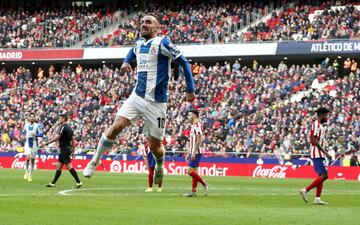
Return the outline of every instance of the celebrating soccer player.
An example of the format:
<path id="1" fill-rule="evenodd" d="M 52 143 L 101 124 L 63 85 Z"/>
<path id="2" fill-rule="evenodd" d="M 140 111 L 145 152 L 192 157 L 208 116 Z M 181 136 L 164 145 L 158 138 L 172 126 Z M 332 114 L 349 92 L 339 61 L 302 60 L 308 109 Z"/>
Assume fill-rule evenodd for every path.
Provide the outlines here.
<path id="1" fill-rule="evenodd" d="M 190 136 L 190 141 L 188 154 L 186 155 L 186 159 L 188 162 L 188 173 L 192 178 L 192 192 L 190 193 L 185 194 L 182 196 L 189 197 L 195 197 L 196 195 L 196 190 L 198 181 L 199 182 L 203 185 L 205 192 L 204 190 L 204 195 L 207 196 L 208 194 L 209 186 L 197 173 L 197 168 L 201 159 L 203 151 L 201 146 L 202 138 L 202 126 L 199 120 L 199 112 L 195 110 L 194 110 L 190 112 L 189 111 L 188 118 L 189 120 L 192 125 L 191 127 Z"/>
<path id="2" fill-rule="evenodd" d="M 321 194 L 323 186 L 323 183 L 328 177 L 327 169 L 325 165 L 326 163 L 325 157 L 331 158 L 328 152 L 324 149 L 325 135 L 325 129 L 322 125 L 327 122 L 327 117 L 329 112 L 327 108 L 321 107 L 316 110 L 318 119 L 312 124 L 310 132 L 310 157 L 313 162 L 315 172 L 319 175 L 318 178 L 313 181 L 309 186 L 304 189 L 300 189 L 300 194 L 305 202 L 308 203 L 307 197 L 307 193 L 316 186 L 316 195 L 315 199 L 314 204 L 321 205 L 325 205 L 329 204 L 320 199 Z"/>
<path id="3" fill-rule="evenodd" d="M 163 167 L 165 152 L 162 142 L 165 133 L 167 104 L 168 96 L 168 83 L 171 73 L 170 64 L 172 59 L 183 67 L 187 87 L 186 92 L 187 101 L 193 101 L 195 97 L 194 90 L 194 83 L 189 62 L 176 47 L 172 44 L 168 38 L 158 36 L 160 25 L 159 20 L 155 14 L 147 14 L 141 19 L 141 23 L 140 31 L 142 38 L 137 41 L 134 46 L 127 55 L 121 67 L 121 71 L 131 72 L 131 68 L 130 63 L 136 59 L 137 63 L 137 84 L 129 98 L 124 103 L 117 113 L 114 123 L 101 137 L 94 156 L 82 173 L 86 177 L 91 177 L 97 166 L 100 158 L 104 152 L 111 148 L 116 138 L 123 130 L 126 127 L 141 116 L 145 118 L 148 129 L 149 143 L 149 147 L 155 158 L 156 163 L 154 174 L 154 183 L 157 184 L 161 183 L 163 178 Z"/>

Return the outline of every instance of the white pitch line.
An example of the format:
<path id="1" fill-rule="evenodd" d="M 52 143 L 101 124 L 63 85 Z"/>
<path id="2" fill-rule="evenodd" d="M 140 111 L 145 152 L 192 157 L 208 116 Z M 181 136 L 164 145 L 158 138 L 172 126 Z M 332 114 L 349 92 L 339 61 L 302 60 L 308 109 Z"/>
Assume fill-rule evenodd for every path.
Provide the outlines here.
<path id="1" fill-rule="evenodd" d="M 60 193 L 52 194 L 47 194 L 37 193 L 29 194 L 31 193 L 23 194 L 14 194 L 10 193 L 4 194 L 0 194 L 0 197 L 13 196 L 100 196 L 98 197 L 105 196 L 180 196 L 183 194 L 179 193 L 111 193 L 107 194 L 95 193 L 85 193 L 79 194 L 73 193 L 79 191 L 77 190 L 65 190 L 63 191 L 58 192 Z M 225 193 L 211 192 L 210 191 L 209 196 L 297 196 L 300 194 L 296 193 Z M 360 195 L 360 193 L 328 193 L 325 195 Z M 202 196 L 201 192 L 197 195 Z"/>
<path id="2" fill-rule="evenodd" d="M 8 193 L 4 194 L 0 194 L 0 196 L 54 196 L 59 194 L 55 194 L 39 193 L 35 193 L 31 194 L 27 193 L 17 193 L 19 194 L 11 193 Z"/>
<path id="3" fill-rule="evenodd" d="M 42 194 L 38 193 L 30 194 L 14 194 L 8 193 L 10 194 L 0 194 L 0 197 L 13 196 L 97 196 L 101 197 L 108 196 L 180 196 L 183 194 L 179 193 L 125 193 L 99 194 L 92 193 L 76 194 L 68 194 L 62 195 L 58 193 L 56 194 Z M 296 193 L 286 193 L 288 194 L 282 193 L 217 193 L 211 192 L 210 191 L 209 196 L 298 196 L 298 194 Z M 343 193 L 339 194 L 331 193 L 326 194 L 329 195 L 360 195 L 360 194 L 356 193 Z M 202 196 L 204 194 L 200 193 L 199 192 L 198 196 Z"/>
<path id="4" fill-rule="evenodd" d="M 144 188 L 117 188 L 104 188 L 70 189 L 57 192 L 61 195 L 68 195 L 75 196 L 73 195 L 80 196 L 80 195 L 87 196 L 150 196 L 154 195 L 158 196 L 160 195 L 165 196 L 182 195 L 179 193 L 155 193 L 157 194 L 149 193 L 110 193 L 106 194 L 102 193 L 86 193 L 78 194 L 74 192 L 92 191 L 113 190 L 144 190 Z M 226 196 L 238 196 L 242 195 L 259 196 L 293 196 L 298 195 L 298 190 L 292 190 L 288 190 L 293 192 L 289 193 L 273 193 L 269 192 L 263 193 L 245 193 L 247 192 L 239 193 L 224 193 L 210 192 L 209 195 Z M 258 191 L 258 189 L 248 188 L 219 188 L 214 187 L 209 190 L 228 190 L 249 191 Z M 326 191 L 328 195 L 360 195 L 360 192 L 347 192 L 345 189 L 342 193 L 338 191 L 333 193 Z M 165 190 L 188 190 L 188 187 L 170 187 Z"/>
<path id="5" fill-rule="evenodd" d="M 47 193 L 1 193 L 0 197 L 7 196 L 71 196 L 181 196 L 181 193 L 85 193 L 83 192 L 92 191 L 119 190 L 135 190 L 141 191 L 145 189 L 142 187 L 137 187 L 133 188 L 129 187 L 110 187 L 108 188 L 93 188 L 71 189 L 63 190 L 53 194 Z M 294 196 L 298 195 L 298 189 L 283 189 L 286 193 L 282 192 L 278 193 L 273 193 L 274 190 L 279 191 L 278 189 L 241 188 L 215 187 L 211 187 L 209 195 L 216 196 L 275 196 Z M 327 195 L 360 195 L 360 190 L 339 190 L 335 191 L 330 189 L 323 192 Z M 164 190 L 189 190 L 189 187 L 169 187 Z M 223 193 L 215 192 L 221 190 L 240 191 L 236 193 Z M 247 193 L 247 191 L 258 192 L 256 193 Z M 199 195 L 201 196 L 202 192 L 200 191 Z"/>

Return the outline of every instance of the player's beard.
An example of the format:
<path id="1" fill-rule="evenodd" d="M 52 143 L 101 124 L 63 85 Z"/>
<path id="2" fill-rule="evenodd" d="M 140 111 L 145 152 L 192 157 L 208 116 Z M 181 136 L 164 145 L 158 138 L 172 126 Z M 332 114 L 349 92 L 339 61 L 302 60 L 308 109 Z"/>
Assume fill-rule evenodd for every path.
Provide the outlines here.
<path id="1" fill-rule="evenodd" d="M 321 118 L 320 123 L 323 124 L 327 123 L 327 118 Z"/>
<path id="2" fill-rule="evenodd" d="M 141 36 L 147 40 L 151 39 L 150 38 L 150 34 L 148 32 L 144 34 L 141 34 Z"/>
<path id="3" fill-rule="evenodd" d="M 141 31 L 141 36 L 147 40 L 151 37 L 151 33 L 150 29 L 144 28 L 146 29 L 142 28 Z"/>
<path id="4" fill-rule="evenodd" d="M 147 29 L 142 28 L 140 35 L 147 40 L 148 40 L 156 36 L 156 34 L 157 36 L 156 31 L 152 30 L 155 28 L 145 28 Z"/>

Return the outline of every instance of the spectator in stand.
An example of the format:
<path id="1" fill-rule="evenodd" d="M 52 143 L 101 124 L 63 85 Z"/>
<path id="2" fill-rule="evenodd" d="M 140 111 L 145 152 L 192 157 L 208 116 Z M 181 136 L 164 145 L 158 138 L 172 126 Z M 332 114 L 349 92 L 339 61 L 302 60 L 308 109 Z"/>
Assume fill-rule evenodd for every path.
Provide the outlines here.
<path id="1" fill-rule="evenodd" d="M 356 74 L 357 68 L 357 62 L 353 59 L 352 58 L 351 64 L 351 68 L 350 69 L 351 73 Z"/>
<path id="2" fill-rule="evenodd" d="M 10 148 L 11 141 L 8 133 L 7 130 L 3 130 L 2 136 L 1 137 L 2 145 L 5 146 L 9 146 Z"/>
<path id="3" fill-rule="evenodd" d="M 356 166 L 354 167 L 359 166 L 360 166 L 360 163 L 357 156 L 354 154 L 352 154 L 352 156 L 350 160 L 350 166 L 353 166 L 351 167 Z"/>
<path id="4" fill-rule="evenodd" d="M 344 61 L 343 70 L 344 68 L 344 74 L 345 76 L 349 76 L 350 75 L 351 67 L 351 60 L 352 59 L 348 58 Z"/>

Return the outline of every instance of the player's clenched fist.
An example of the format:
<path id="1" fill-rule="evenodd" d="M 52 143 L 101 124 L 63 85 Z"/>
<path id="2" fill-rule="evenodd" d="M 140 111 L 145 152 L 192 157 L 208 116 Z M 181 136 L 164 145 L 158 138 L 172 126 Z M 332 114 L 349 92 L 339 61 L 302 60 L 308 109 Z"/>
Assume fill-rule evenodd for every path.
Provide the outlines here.
<path id="1" fill-rule="evenodd" d="M 123 63 L 120 69 L 122 73 L 130 73 L 132 70 L 131 65 L 128 63 Z"/>
<path id="2" fill-rule="evenodd" d="M 188 102 L 193 102 L 195 99 L 195 94 L 193 93 L 187 93 L 186 98 Z"/>

